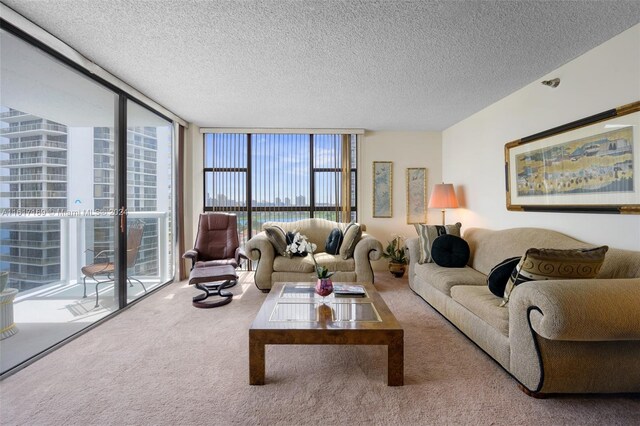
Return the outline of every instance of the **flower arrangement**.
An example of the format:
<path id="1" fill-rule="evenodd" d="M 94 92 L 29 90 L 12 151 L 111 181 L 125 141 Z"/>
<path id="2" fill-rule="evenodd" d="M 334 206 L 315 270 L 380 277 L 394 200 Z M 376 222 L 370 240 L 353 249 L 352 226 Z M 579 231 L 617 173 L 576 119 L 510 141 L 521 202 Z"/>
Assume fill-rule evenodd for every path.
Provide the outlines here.
<path id="1" fill-rule="evenodd" d="M 407 264 L 407 261 L 404 249 L 404 236 L 396 235 L 388 244 L 383 253 L 383 257 L 390 259 L 391 263 L 403 264 Z"/>
<path id="2" fill-rule="evenodd" d="M 287 242 L 290 242 L 286 247 L 285 253 L 288 257 L 297 256 L 303 257 L 307 255 L 309 245 L 310 246 L 305 235 L 301 235 L 299 232 L 295 232 L 295 234 L 287 233 Z"/>
<path id="3" fill-rule="evenodd" d="M 287 239 L 291 241 L 287 246 L 285 252 L 289 257 L 294 256 L 301 256 L 303 257 L 310 253 L 315 266 L 315 271 L 318 279 L 328 279 L 336 272 L 330 272 L 329 269 L 323 266 L 319 266 L 315 258 L 314 253 L 317 247 L 316 244 L 309 243 L 306 236 L 297 232 Z"/>

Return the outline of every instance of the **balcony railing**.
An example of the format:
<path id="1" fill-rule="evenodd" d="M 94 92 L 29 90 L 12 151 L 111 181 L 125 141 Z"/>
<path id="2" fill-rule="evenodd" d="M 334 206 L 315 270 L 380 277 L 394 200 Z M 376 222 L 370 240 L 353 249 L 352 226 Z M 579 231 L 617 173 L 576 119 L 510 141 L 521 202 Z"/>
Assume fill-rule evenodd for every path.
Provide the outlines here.
<path id="1" fill-rule="evenodd" d="M 0 176 L 0 182 L 4 182 L 11 183 L 11 182 L 22 183 L 28 181 L 55 182 L 67 182 L 67 176 L 62 174 L 44 174 L 40 173 L 38 174 L 9 175 Z"/>
<path id="2" fill-rule="evenodd" d="M 17 117 L 22 116 L 27 116 L 31 114 L 16 110 L 10 110 L 12 111 L 7 111 L 0 113 L 0 119 L 7 118 Z"/>
<path id="3" fill-rule="evenodd" d="M 0 242 L 3 247 L 30 247 L 34 249 L 59 247 L 59 255 L 45 255 L 44 250 L 42 256 L 17 256 L 8 252 L 0 254 L 0 261 L 9 263 L 9 270 L 12 264 L 41 266 L 60 264 L 60 272 L 54 281 L 73 282 L 82 282 L 81 268 L 88 263 L 87 249 L 93 249 L 96 244 L 113 246 L 113 241 L 90 241 L 91 234 L 87 234 L 88 222 L 98 220 L 116 221 L 115 217 L 109 213 L 102 214 L 91 211 L 65 211 L 58 214 L 46 213 L 11 214 L 12 209 L 0 209 L 0 230 L 17 232 L 56 232 L 61 241 L 56 241 L 54 247 L 49 246 L 55 241 L 18 241 L 7 234 L 5 239 L 1 238 L 4 232 L 0 232 Z M 151 258 L 154 264 L 152 269 L 157 270 L 157 275 L 144 277 L 159 282 L 165 282 L 169 280 L 170 267 L 168 258 L 170 251 L 168 212 L 148 211 L 150 212 L 127 212 L 129 222 L 138 219 L 147 221 L 155 219 L 155 226 L 149 226 L 145 230 L 143 243 L 139 251 L 157 250 L 157 259 Z M 10 280 L 32 280 L 36 282 L 43 282 L 38 274 L 30 274 L 26 271 L 10 272 Z"/>
<path id="4" fill-rule="evenodd" d="M 0 161 L 0 166 L 19 166 L 40 164 L 47 165 L 67 165 L 67 158 L 59 158 L 39 156 L 37 157 L 32 157 L 20 158 L 5 160 Z"/>
<path id="5" fill-rule="evenodd" d="M 60 256 L 51 256 L 47 255 L 39 256 L 33 256 L 12 255 L 0 254 L 0 261 L 18 264 L 36 265 L 40 266 L 53 265 L 59 264 L 61 259 Z"/>
<path id="6" fill-rule="evenodd" d="M 56 191 L 38 190 L 33 191 L 16 191 L 0 192 L 0 196 L 8 198 L 36 198 L 40 199 L 45 198 L 66 198 L 68 192 L 64 191 Z"/>
<path id="7" fill-rule="evenodd" d="M 67 143 L 58 141 L 43 140 L 28 141 L 12 142 L 0 145 L 0 150 L 8 152 L 14 150 L 22 150 L 32 148 L 48 148 L 67 149 Z"/>
<path id="8" fill-rule="evenodd" d="M 34 124 L 15 126 L 11 126 L 0 129 L 0 134 L 7 135 L 16 133 L 20 133 L 32 131 L 52 131 L 56 132 L 67 133 L 67 127 L 62 125 L 51 124 L 45 123 L 38 123 Z"/>

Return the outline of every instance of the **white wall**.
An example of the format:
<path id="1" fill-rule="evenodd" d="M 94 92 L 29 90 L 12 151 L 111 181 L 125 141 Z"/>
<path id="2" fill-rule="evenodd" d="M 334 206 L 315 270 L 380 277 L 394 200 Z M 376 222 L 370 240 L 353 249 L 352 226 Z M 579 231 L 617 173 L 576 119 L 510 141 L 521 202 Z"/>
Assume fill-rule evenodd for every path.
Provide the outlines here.
<path id="1" fill-rule="evenodd" d="M 485 227 L 495 229 L 527 226 L 550 228 L 594 244 L 606 244 L 612 247 L 640 250 L 640 215 L 630 215 L 511 212 L 506 210 L 504 166 L 504 147 L 505 143 L 625 104 L 640 100 L 640 25 L 637 25 L 525 87 L 444 131 L 442 136 L 443 150 L 443 175 L 445 181 L 454 183 L 465 208 L 449 212 L 447 222 L 461 221 L 464 227 Z M 560 87 L 554 89 L 541 85 L 540 81 L 556 77 L 561 79 Z"/>
<path id="2" fill-rule="evenodd" d="M 378 132 L 365 132 L 359 151 L 358 220 L 367 226 L 367 232 L 380 240 L 386 247 L 386 242 L 391 239 L 393 234 L 399 234 L 409 237 L 418 236 L 413 225 L 406 224 L 406 168 L 412 168 L 423 167 L 427 168 L 427 174 L 428 198 L 433 184 L 441 182 L 442 172 L 442 145 L 440 132 Z M 391 218 L 372 218 L 373 171 L 372 166 L 374 161 L 393 161 L 393 190 L 392 199 L 393 209 Z M 429 210 L 428 215 L 428 223 L 440 223 L 440 210 Z M 374 269 L 381 270 L 386 268 L 386 261 L 375 262 Z"/>

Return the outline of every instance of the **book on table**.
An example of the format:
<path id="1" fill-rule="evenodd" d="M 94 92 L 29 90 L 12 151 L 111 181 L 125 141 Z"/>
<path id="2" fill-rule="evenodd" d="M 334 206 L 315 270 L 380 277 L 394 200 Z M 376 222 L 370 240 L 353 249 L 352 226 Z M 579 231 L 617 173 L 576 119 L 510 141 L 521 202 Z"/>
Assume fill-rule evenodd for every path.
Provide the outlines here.
<path id="1" fill-rule="evenodd" d="M 366 292 L 363 285 L 351 285 L 335 284 L 334 287 L 334 295 L 337 297 L 366 297 Z"/>

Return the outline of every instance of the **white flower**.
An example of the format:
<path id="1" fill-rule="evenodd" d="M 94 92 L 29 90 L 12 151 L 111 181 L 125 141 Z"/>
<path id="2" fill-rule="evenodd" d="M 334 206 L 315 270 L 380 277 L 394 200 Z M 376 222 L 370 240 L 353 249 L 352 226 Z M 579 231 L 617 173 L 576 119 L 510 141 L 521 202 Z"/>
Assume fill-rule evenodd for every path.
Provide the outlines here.
<path id="1" fill-rule="evenodd" d="M 291 242 L 286 248 L 285 253 L 289 256 L 297 254 L 303 255 L 307 252 L 311 252 L 316 249 L 316 245 L 308 242 L 306 236 L 296 232 L 293 237 Z"/>

